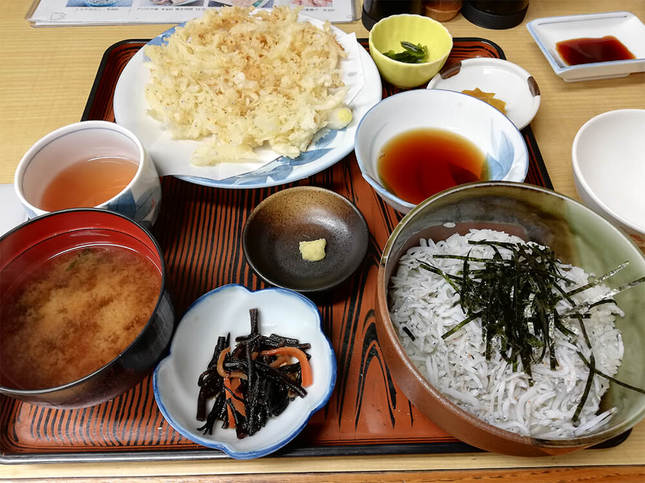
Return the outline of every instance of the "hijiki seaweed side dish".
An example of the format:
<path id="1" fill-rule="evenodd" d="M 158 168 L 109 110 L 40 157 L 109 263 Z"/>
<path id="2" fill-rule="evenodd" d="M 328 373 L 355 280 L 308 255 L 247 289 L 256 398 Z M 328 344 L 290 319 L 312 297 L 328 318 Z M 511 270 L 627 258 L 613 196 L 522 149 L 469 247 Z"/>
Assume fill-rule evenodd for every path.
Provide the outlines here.
<path id="1" fill-rule="evenodd" d="M 230 343 L 230 334 L 218 337 L 213 356 L 206 369 L 199 377 L 198 383 L 200 390 L 198 398 L 196 419 L 206 423 L 197 429 L 206 434 L 212 434 L 216 421 L 223 421 L 222 428 L 234 428 L 238 438 L 251 436 L 264 427 L 269 419 L 282 413 L 294 397 L 306 397 L 306 388 L 314 382 L 307 352 L 311 344 L 302 344 L 296 339 L 284 337 L 274 334 L 266 336 L 259 333 L 259 310 L 254 308 L 249 311 L 251 329 L 249 335 L 235 338 L 236 346 L 231 350 Z M 206 407 L 212 399 L 212 405 L 210 411 Z"/>
<path id="2" fill-rule="evenodd" d="M 626 267 L 625 262 L 607 274 L 595 277 L 574 266 L 561 263 L 550 248 L 491 230 L 472 230 L 464 236 L 456 234 L 444 241 L 423 240 L 401 257 L 397 274 L 391 278 L 390 295 L 390 317 L 399 331 L 401 342 L 411 359 L 430 381 L 457 405 L 496 426 L 524 435 L 553 439 L 570 438 L 590 432 L 609 420 L 616 408 L 600 409 L 600 401 L 610 381 L 639 392 L 645 391 L 613 378 L 623 359 L 623 341 L 613 321 L 624 315 L 614 299 L 615 295 L 645 281 L 644 277 L 611 290 L 604 283 Z"/>

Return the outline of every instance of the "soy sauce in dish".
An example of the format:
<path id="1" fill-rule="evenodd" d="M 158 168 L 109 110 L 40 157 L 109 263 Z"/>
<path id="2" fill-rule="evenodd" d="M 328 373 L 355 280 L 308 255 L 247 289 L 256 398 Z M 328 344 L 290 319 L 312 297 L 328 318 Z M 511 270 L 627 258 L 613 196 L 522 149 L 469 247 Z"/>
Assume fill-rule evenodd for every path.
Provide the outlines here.
<path id="1" fill-rule="evenodd" d="M 443 129 L 429 128 L 420 128 L 404 132 L 394 137 L 385 144 L 379 156 L 377 165 L 379 175 L 386 188 L 397 196 L 411 203 L 417 204 L 435 193 L 460 184 L 488 179 L 488 173 L 485 157 L 481 150 L 470 141 L 461 135 Z"/>
<path id="2" fill-rule="evenodd" d="M 556 43 L 556 49 L 558 53 L 568 65 L 575 65 L 599 62 L 613 61 L 633 59 L 636 57 L 627 48 L 627 47 L 614 36 L 605 36 L 600 38 L 577 38 L 563 41 Z"/>

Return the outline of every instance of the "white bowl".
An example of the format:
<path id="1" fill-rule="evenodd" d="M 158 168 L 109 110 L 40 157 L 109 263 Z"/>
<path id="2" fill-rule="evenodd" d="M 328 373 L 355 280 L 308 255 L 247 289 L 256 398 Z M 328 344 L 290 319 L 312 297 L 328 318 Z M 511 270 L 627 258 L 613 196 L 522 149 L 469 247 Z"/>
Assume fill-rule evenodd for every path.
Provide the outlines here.
<path id="1" fill-rule="evenodd" d="M 579 130 L 574 139 L 572 150 L 572 161 L 575 185 L 579 195 L 585 204 L 629 233 L 641 242 L 645 242 L 645 109 L 625 109 L 606 112 L 587 121 Z"/>
<path id="2" fill-rule="evenodd" d="M 384 186 L 378 172 L 378 159 L 384 145 L 396 135 L 416 128 L 437 128 L 447 130 L 463 136 L 473 143 L 485 154 L 490 180 L 524 181 L 527 173 L 529 160 L 527 147 L 521 134 L 512 122 L 502 113 L 483 101 L 462 93 L 439 89 L 418 89 L 404 92 L 388 97 L 370 109 L 360 122 L 355 139 L 356 158 L 364 178 L 386 202 L 398 211 L 407 212 L 415 206 L 390 192 Z"/>
<path id="3" fill-rule="evenodd" d="M 183 436 L 201 445 L 220 450 L 237 459 L 257 458 L 273 452 L 290 442 L 306 425 L 311 415 L 326 404 L 333 390 L 336 377 L 336 364 L 334 352 L 321 327 L 321 317 L 315 304 L 299 293 L 281 288 L 271 288 L 252 292 L 240 285 L 232 284 L 217 288 L 203 295 L 193 303 L 181 320 L 171 344 L 169 355 L 159 363 L 153 374 L 153 390 L 158 407 L 169 424 Z M 249 312 L 251 308 L 259 308 L 259 332 L 264 335 L 276 334 L 297 339 L 302 343 L 309 343 L 310 362 L 313 373 L 313 384 L 306 388 L 307 393 L 304 398 L 296 397 L 280 415 L 269 419 L 266 426 L 253 435 L 239 440 L 234 429 L 221 429 L 221 422 L 216 422 L 211 435 L 204 435 L 197 428 L 204 424 L 195 418 L 199 391 L 197 383 L 199 376 L 207 368 L 219 336 L 230 334 L 231 346 L 235 345 L 234 338 L 250 334 Z"/>

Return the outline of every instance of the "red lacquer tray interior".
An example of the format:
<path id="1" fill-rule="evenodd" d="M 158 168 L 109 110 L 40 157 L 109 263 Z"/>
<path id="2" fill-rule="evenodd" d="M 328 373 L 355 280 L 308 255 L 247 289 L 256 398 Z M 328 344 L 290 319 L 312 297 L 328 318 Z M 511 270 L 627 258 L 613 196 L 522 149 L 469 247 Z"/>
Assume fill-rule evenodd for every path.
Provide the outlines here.
<path id="1" fill-rule="evenodd" d="M 323 326 L 336 351 L 338 365 L 337 384 L 328 405 L 314 416 L 301 435 L 276 455 L 321 455 L 461 452 L 476 450 L 445 433 L 417 411 L 397 387 L 382 356 L 375 328 L 375 286 L 378 263 L 382 248 L 401 215 L 386 206 L 362 178 L 353 154 L 330 168 L 297 184 L 324 186 L 349 198 L 364 214 L 371 232 L 368 253 L 361 267 L 349 281 L 329 293 L 310 297 L 318 304 L 323 320 Z M 76 410 L 60 410 L 43 408 L 2 397 L 0 401 L 0 463 L 63 461 L 186 459 L 225 457 L 223 453 L 198 446 L 181 436 L 166 423 L 155 405 L 150 376 L 135 387 L 116 399 L 95 407 Z M 282 187 L 250 190 L 227 190 L 194 185 L 172 177 L 164 177 L 162 181 L 163 193 L 162 212 L 154 230 L 165 256 L 169 291 L 174 303 L 178 320 L 193 300 L 213 288 L 228 283 L 240 283 L 253 290 L 266 286 L 244 261 L 241 245 L 241 235 L 246 217 L 259 202 Z M 113 120 L 112 99 L 114 88 L 123 67 L 144 44 L 144 40 L 128 40 L 114 45 L 105 53 L 82 119 Z M 500 47 L 484 39 L 456 38 L 448 63 L 471 57 L 504 57 Z M 529 149 L 530 161 L 527 183 L 552 187 L 537 145 L 529 126 L 522 133 Z M 383 96 L 392 95 L 396 90 L 384 83 Z"/>

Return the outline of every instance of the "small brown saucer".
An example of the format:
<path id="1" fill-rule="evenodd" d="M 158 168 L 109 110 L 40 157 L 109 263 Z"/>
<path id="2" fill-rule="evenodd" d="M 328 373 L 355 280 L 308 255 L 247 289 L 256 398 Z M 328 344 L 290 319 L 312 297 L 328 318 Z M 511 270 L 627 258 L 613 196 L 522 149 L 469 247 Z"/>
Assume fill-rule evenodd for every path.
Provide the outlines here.
<path id="1" fill-rule="evenodd" d="M 270 284 L 303 292 L 323 291 L 339 284 L 348 278 L 360 265 L 366 253 L 369 237 L 367 225 L 360 211 L 349 200 L 334 192 L 320 187 L 300 186 L 279 191 L 262 201 L 249 215 L 243 233 L 243 250 L 247 261 L 258 275 Z M 325 257 L 319 261 L 307 261 L 303 259 L 298 246 L 301 241 L 312 241 L 322 238 L 326 240 Z"/>

